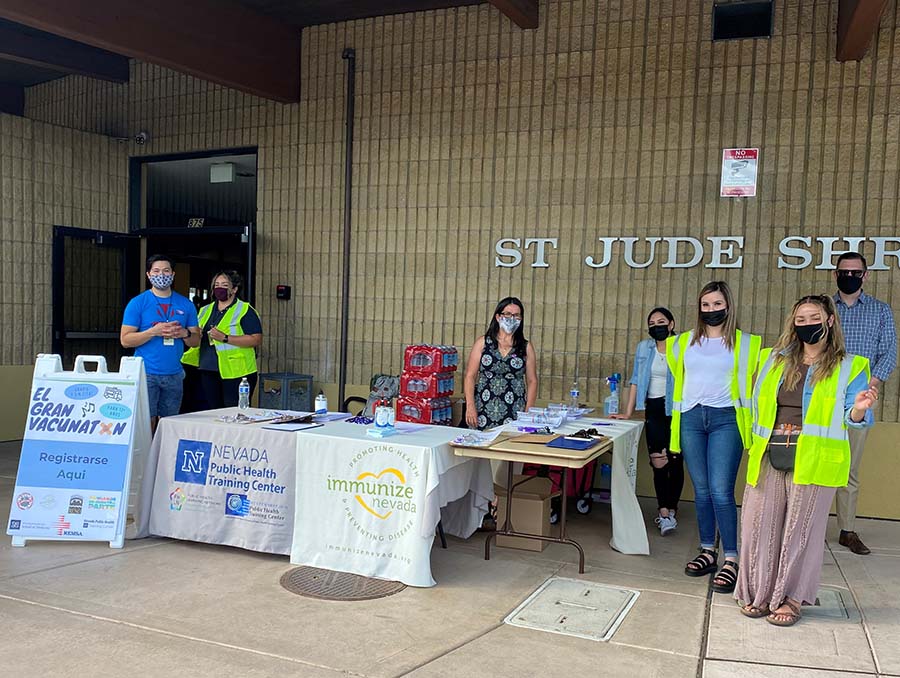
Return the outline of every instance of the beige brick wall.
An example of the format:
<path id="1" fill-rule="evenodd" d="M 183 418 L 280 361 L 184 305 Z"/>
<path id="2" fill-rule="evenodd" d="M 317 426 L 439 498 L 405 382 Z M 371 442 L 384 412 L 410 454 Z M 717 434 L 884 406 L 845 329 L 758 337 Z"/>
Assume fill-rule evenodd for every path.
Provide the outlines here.
<path id="1" fill-rule="evenodd" d="M 684 327 L 699 287 L 711 277 L 724 277 L 737 289 L 742 326 L 775 338 L 787 307 L 801 294 L 834 289 L 828 271 L 776 269 L 777 244 L 784 236 L 897 235 L 900 50 L 896 5 L 891 2 L 869 57 L 857 64 L 834 61 L 837 2 L 786 0 L 777 3 L 773 39 L 711 43 L 711 1 L 657 0 L 646 2 L 559 0 L 541 3 L 541 28 L 522 32 L 489 5 L 336 24 L 305 30 L 302 51 L 302 101 L 295 106 L 268 102 L 146 64 L 134 63 L 129 85 L 113 85 L 72 77 L 30 89 L 26 102 L 28 117 L 105 134 L 131 134 L 147 128 L 154 140 L 139 152 L 154 153 L 259 145 L 259 307 L 266 329 L 263 366 L 311 373 L 324 383 L 337 381 L 343 177 L 344 46 L 356 47 L 358 59 L 349 381 L 363 384 L 374 371 L 398 372 L 403 343 L 427 340 L 467 347 L 484 327 L 495 300 L 512 292 L 527 305 L 527 333 L 539 351 L 540 398 L 561 399 L 577 369 L 585 396 L 596 403 L 604 396 L 601 378 L 612 371 L 629 372 L 634 344 L 642 337 L 646 311 L 660 302 L 671 307 Z M 745 235 L 743 269 L 662 269 L 659 261 L 645 270 L 624 267 L 619 249 L 608 269 L 590 270 L 582 260 L 597 251 L 596 237 Z M 722 147 L 760 146 L 761 174 L 758 198 L 739 201 L 717 198 Z M 494 244 L 500 237 L 559 237 L 546 269 L 494 267 Z M 875 272 L 867 289 L 900 310 L 900 272 Z M 883 419 L 900 419 L 897 377 L 886 386 Z M 295 301 L 275 304 L 272 288 L 277 281 L 295 285 Z"/>
<path id="2" fill-rule="evenodd" d="M 38 352 L 49 352 L 51 339 L 51 252 L 53 225 L 124 232 L 126 225 L 127 154 L 123 148 L 109 139 L 97 135 L 0 113 L 0 291 L 0 317 L 0 366 L 31 365 Z M 118 284 L 117 279 L 108 280 L 105 275 L 86 266 L 83 272 L 97 285 Z"/>

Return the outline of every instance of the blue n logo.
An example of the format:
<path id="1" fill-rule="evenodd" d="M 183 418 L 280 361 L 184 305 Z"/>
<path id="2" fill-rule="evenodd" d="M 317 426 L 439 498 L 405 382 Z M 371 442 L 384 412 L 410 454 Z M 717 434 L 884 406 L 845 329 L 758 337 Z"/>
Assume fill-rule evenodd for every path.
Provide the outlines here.
<path id="1" fill-rule="evenodd" d="M 202 464 L 205 457 L 205 452 L 197 450 L 189 450 L 185 449 L 184 454 L 182 468 L 181 467 L 182 472 L 198 474 L 203 472 Z"/>
<path id="2" fill-rule="evenodd" d="M 207 474 L 212 444 L 207 441 L 198 441 L 179 439 L 175 463 L 174 480 L 177 483 L 185 483 L 205 485 L 207 480 Z"/>

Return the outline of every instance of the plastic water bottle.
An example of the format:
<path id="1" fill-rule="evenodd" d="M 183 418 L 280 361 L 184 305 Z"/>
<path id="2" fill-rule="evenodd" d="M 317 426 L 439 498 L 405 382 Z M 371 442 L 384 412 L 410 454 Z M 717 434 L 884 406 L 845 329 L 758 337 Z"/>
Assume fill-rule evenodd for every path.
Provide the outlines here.
<path id="1" fill-rule="evenodd" d="M 580 392 L 578 387 L 577 380 L 573 382 L 570 391 L 569 410 L 578 409 L 579 403 Z"/>
<path id="2" fill-rule="evenodd" d="M 607 378 L 606 380 L 611 390 L 611 394 L 604 399 L 604 415 L 607 416 L 619 413 L 619 402 L 618 385 L 620 378 L 620 374 L 616 373 Z"/>
<path id="3" fill-rule="evenodd" d="M 389 408 L 388 415 L 388 426 L 394 428 L 396 421 L 396 410 L 394 400 L 390 399 L 387 404 Z"/>
<path id="4" fill-rule="evenodd" d="M 316 414 L 326 414 L 328 410 L 328 405 L 327 398 L 321 390 L 315 399 L 314 409 Z"/>
<path id="5" fill-rule="evenodd" d="M 238 408 L 241 410 L 245 410 L 249 408 L 250 404 L 250 386 L 247 378 L 243 377 L 239 385 L 239 395 Z"/>

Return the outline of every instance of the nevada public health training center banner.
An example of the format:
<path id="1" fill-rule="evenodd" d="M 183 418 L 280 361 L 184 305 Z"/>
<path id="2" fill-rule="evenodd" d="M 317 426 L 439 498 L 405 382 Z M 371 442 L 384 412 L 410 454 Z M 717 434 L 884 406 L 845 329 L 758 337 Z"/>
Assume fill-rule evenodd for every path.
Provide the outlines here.
<path id="1" fill-rule="evenodd" d="M 140 388 L 144 386 L 142 361 L 138 358 L 123 358 L 123 373 L 108 373 L 104 358 L 78 356 L 75 372 L 63 372 L 59 355 L 41 355 L 36 362 L 17 477 L 7 530 L 15 546 L 22 546 L 30 539 L 109 541 L 111 546 L 121 547 L 123 543 L 132 450 Z M 89 372 L 84 369 L 85 362 L 98 362 L 98 371 Z M 148 413 L 144 396 L 141 400 L 145 417 Z"/>
<path id="2" fill-rule="evenodd" d="M 270 553 L 289 554 L 292 540 L 295 454 L 293 434 L 215 421 L 208 412 L 171 419 L 158 429 L 149 457 L 158 459 L 153 495 L 153 509 L 150 513 L 149 533 L 160 536 L 228 545 Z"/>

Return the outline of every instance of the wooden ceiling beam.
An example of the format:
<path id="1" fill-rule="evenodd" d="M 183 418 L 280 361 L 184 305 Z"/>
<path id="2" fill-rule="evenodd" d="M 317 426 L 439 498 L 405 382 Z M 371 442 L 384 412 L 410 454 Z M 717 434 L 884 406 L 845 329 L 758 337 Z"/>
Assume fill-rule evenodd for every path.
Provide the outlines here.
<path id="1" fill-rule="evenodd" d="M 858 61 L 864 57 L 877 33 L 882 15 L 887 4 L 887 0 L 839 0 L 836 57 L 838 61 Z"/>
<path id="2" fill-rule="evenodd" d="M 226 0 L 155 0 L 151 2 L 123 2 L 119 0 L 1 0 L 0 17 L 43 31 L 122 55 L 187 73 L 199 78 L 263 97 L 288 103 L 300 101 L 300 29 L 243 8 Z"/>
<path id="3" fill-rule="evenodd" d="M 126 57 L 48 33 L 24 28 L 20 25 L 0 19 L 0 59 L 46 68 L 60 73 L 83 75 L 120 83 L 128 82 L 129 77 L 129 65 Z"/>
<path id="4" fill-rule="evenodd" d="M 490 0 L 490 3 L 522 29 L 536 29 L 539 25 L 539 17 L 538 0 Z"/>

